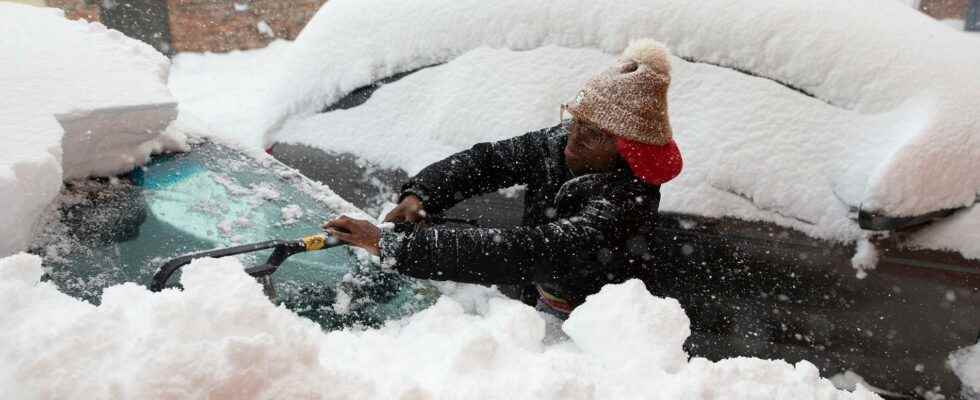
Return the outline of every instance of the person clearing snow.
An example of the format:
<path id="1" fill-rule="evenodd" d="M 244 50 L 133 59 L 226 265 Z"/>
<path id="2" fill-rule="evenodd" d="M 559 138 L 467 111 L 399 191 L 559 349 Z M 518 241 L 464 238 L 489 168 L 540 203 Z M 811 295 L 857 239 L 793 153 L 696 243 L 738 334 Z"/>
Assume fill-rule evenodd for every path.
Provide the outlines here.
<path id="1" fill-rule="evenodd" d="M 607 283 L 622 282 L 630 278 L 646 278 L 652 258 L 647 244 L 656 222 L 661 186 L 682 172 L 682 156 L 671 135 L 666 96 L 670 80 L 669 50 L 663 45 L 649 38 L 631 43 L 617 63 L 591 79 L 570 103 L 561 105 L 562 120 L 566 110 L 573 118 L 556 126 L 494 143 L 482 143 L 428 166 L 403 186 L 399 205 L 384 218 L 393 226 L 382 229 L 369 222 L 344 216 L 326 223 L 324 227 L 341 240 L 380 256 L 383 264 L 412 277 L 485 284 L 533 285 L 537 292 L 537 307 L 564 316 Z M 432 227 L 425 224 L 430 215 L 442 212 L 465 198 L 519 184 L 528 185 L 522 226 L 510 229 Z"/>

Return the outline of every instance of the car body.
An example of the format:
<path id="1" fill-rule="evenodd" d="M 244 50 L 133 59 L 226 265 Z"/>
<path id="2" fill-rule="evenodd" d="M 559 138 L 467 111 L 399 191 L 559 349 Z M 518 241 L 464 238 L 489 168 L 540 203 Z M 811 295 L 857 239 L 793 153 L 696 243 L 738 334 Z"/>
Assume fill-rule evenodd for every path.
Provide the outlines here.
<path id="1" fill-rule="evenodd" d="M 961 382 L 946 364 L 951 351 L 975 344 L 980 336 L 980 263 L 954 252 L 908 249 L 901 245 L 901 236 L 951 212 L 904 218 L 894 218 L 853 210 L 864 228 L 891 232 L 890 238 L 877 240 L 879 263 L 866 279 L 858 279 L 852 261 L 856 246 L 814 238 L 775 223 L 676 213 L 662 213 L 653 247 L 659 260 L 656 280 L 646 284 L 653 294 L 678 298 L 691 319 L 693 333 L 686 345 L 691 354 L 715 360 L 737 356 L 783 359 L 792 362 L 806 359 L 819 367 L 823 376 L 860 376 L 888 397 L 921 397 L 937 393 L 958 396 Z M 364 209 L 380 209 L 409 175 L 403 170 L 376 167 L 352 154 L 333 152 L 291 142 L 272 144 L 268 153 L 314 179 L 322 181 Z M 518 225 L 524 208 L 519 190 L 517 196 L 494 193 L 466 200 L 445 213 L 449 217 L 480 220 L 482 226 L 503 227 Z M 377 89 L 411 74 L 400 74 L 361 88 L 323 109 L 324 113 L 341 112 L 363 105 Z M 509 294 L 521 298 L 519 289 Z M 342 175 L 323 171 L 345 171 Z"/>

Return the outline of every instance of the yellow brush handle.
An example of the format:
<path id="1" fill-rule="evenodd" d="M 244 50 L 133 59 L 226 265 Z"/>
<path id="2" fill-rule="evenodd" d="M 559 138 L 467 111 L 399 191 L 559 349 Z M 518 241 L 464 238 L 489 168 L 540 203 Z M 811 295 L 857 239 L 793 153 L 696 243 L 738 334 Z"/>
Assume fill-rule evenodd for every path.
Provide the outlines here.
<path id="1" fill-rule="evenodd" d="M 327 236 L 324 234 L 317 234 L 304 237 L 302 240 L 304 244 L 306 251 L 311 251 L 323 249 L 327 243 Z"/>

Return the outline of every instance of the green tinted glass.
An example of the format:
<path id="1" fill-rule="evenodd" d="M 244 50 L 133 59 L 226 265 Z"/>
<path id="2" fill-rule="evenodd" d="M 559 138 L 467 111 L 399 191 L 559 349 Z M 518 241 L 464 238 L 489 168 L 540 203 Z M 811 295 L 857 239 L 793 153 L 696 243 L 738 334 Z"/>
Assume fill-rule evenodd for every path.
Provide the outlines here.
<path id="1" fill-rule="evenodd" d="M 96 303 L 103 288 L 123 282 L 147 284 L 157 268 L 169 259 L 181 254 L 272 239 L 292 239 L 320 232 L 320 224 L 338 213 L 311 195 L 316 189 L 303 177 L 271 160 L 260 161 L 223 146 L 206 142 L 194 146 L 191 152 L 156 157 L 147 165 L 118 180 L 89 180 L 68 184 L 61 197 L 60 218 L 46 225 L 44 233 L 35 242 L 34 251 L 45 256 L 48 277 L 67 293 Z M 394 274 L 384 273 L 358 262 L 348 248 L 341 247 L 295 255 L 288 259 L 273 276 L 278 301 L 328 327 L 353 324 L 375 325 L 386 319 L 404 315 L 428 304 L 435 293 L 426 286 Z M 246 266 L 261 265 L 270 254 L 269 250 L 238 256 Z M 340 290 L 345 304 L 354 304 L 351 308 L 333 306 Z M 177 275 L 170 282 L 178 282 Z"/>

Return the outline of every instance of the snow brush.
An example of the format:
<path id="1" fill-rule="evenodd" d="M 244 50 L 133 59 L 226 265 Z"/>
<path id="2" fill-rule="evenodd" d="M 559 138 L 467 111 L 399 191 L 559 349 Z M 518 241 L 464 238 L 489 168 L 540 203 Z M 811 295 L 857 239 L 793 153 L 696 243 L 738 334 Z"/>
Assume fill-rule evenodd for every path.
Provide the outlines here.
<path id="1" fill-rule="evenodd" d="M 322 233 L 304 237 L 300 239 L 286 240 L 279 239 L 192 253 L 180 256 L 170 260 L 161 266 L 154 275 L 149 289 L 154 292 L 159 292 L 164 288 L 172 275 L 182 267 L 196 259 L 208 257 L 216 258 L 247 253 L 269 249 L 274 250 L 264 264 L 245 269 L 245 272 L 259 280 L 263 285 L 266 295 L 271 298 L 275 297 L 270 277 L 287 258 L 298 253 L 321 250 L 339 246 L 344 244 L 334 237 L 326 233 Z"/>

